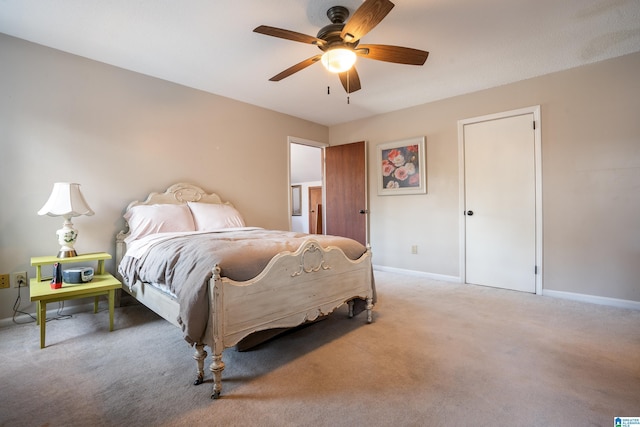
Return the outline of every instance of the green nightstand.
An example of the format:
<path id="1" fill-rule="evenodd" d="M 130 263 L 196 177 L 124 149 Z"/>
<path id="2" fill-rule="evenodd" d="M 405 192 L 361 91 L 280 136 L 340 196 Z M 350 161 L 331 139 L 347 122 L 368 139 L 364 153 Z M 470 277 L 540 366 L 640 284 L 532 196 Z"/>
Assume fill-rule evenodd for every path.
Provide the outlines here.
<path id="1" fill-rule="evenodd" d="M 40 327 L 40 347 L 45 348 L 46 310 L 46 303 L 79 298 L 95 297 L 94 302 L 94 313 L 98 312 L 98 296 L 103 295 L 108 295 L 109 307 L 109 330 L 113 332 L 113 325 L 115 301 L 115 290 L 120 289 L 122 285 L 117 279 L 110 274 L 105 272 L 104 261 L 111 258 L 110 254 L 101 252 L 81 255 L 69 258 L 58 258 L 54 256 L 35 257 L 31 258 L 31 265 L 36 267 L 36 277 L 30 280 L 30 299 L 37 302 L 37 323 Z M 64 283 L 60 289 L 51 289 L 50 284 L 50 278 L 43 281 L 41 267 L 45 265 L 52 265 L 56 263 L 85 263 L 97 260 L 97 268 L 94 272 L 94 276 L 91 282 L 75 284 Z"/>

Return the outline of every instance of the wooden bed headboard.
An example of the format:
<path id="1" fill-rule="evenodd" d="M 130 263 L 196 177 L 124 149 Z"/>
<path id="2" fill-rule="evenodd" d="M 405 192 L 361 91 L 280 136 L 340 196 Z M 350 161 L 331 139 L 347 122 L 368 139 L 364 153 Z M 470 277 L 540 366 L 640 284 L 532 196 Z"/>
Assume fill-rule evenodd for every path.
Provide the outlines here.
<path id="1" fill-rule="evenodd" d="M 126 209 L 127 211 L 133 207 L 139 205 L 166 204 L 182 204 L 188 202 L 199 202 L 215 204 L 231 204 L 228 202 L 223 202 L 221 198 L 215 193 L 207 194 L 201 187 L 186 183 L 177 183 L 166 189 L 164 193 L 160 193 L 154 192 L 150 193 L 144 201 L 134 201 L 129 204 Z"/>
<path id="2" fill-rule="evenodd" d="M 166 204 L 183 204 L 189 202 L 197 202 L 215 204 L 224 204 L 234 206 L 229 202 L 223 202 L 219 195 L 215 193 L 207 193 L 201 188 L 195 185 L 187 183 L 178 183 L 170 186 L 162 193 L 154 192 L 150 193 L 144 201 L 133 201 L 126 208 L 125 212 L 136 206 L 141 205 Z M 129 227 L 126 221 L 124 230 L 119 231 L 116 237 L 116 266 L 119 264 L 126 251 L 126 244 L 124 240 L 129 235 Z"/>

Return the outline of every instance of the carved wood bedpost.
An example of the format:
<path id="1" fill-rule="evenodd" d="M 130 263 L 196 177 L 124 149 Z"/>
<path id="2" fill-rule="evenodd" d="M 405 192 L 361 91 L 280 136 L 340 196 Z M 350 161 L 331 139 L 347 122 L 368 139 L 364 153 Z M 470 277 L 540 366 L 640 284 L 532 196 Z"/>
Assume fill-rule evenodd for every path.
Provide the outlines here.
<path id="1" fill-rule="evenodd" d="M 219 398 L 222 390 L 222 375 L 225 365 L 222 359 L 222 353 L 224 349 L 224 326 L 223 293 L 220 267 L 217 264 L 213 269 L 213 275 L 209 285 L 210 297 L 211 304 L 210 311 L 213 338 L 212 341 L 212 362 L 210 369 L 213 375 L 213 389 L 211 397 L 213 399 Z"/>

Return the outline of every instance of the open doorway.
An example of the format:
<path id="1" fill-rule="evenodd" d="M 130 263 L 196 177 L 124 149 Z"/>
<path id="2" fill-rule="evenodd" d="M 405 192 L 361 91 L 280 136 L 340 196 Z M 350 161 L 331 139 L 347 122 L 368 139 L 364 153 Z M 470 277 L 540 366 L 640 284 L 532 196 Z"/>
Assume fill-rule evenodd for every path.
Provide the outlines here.
<path id="1" fill-rule="evenodd" d="M 317 229 L 318 224 L 323 225 L 323 211 L 322 207 L 323 201 L 323 148 L 327 145 L 322 143 L 298 138 L 289 137 L 289 180 L 291 209 L 290 210 L 290 230 L 298 232 L 323 234 L 323 229 Z M 318 201 L 318 191 L 321 195 Z"/>

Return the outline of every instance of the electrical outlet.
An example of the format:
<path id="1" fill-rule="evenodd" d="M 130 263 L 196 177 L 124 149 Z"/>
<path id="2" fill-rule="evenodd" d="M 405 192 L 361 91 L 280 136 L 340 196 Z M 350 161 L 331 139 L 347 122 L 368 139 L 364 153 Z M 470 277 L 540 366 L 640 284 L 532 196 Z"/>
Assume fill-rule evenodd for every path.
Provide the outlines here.
<path id="1" fill-rule="evenodd" d="M 11 282 L 12 286 L 16 288 L 19 287 L 24 287 L 28 286 L 27 275 L 28 274 L 24 271 L 20 272 L 15 272 L 11 274 Z"/>
<path id="2" fill-rule="evenodd" d="M 0 277 L 0 288 L 9 288 L 10 286 L 10 275 L 8 274 L 1 274 Z"/>
<path id="3" fill-rule="evenodd" d="M 418 252 L 418 246 L 416 245 L 412 245 L 411 248 L 411 253 L 413 254 L 417 254 Z"/>

